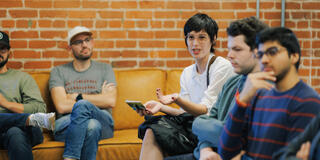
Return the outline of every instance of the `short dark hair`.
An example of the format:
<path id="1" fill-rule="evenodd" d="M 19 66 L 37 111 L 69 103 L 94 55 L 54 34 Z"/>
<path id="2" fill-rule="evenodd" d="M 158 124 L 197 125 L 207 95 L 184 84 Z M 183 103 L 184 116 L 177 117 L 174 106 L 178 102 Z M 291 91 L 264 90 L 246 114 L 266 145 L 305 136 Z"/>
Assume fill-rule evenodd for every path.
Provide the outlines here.
<path id="1" fill-rule="evenodd" d="M 285 47 L 287 51 L 289 56 L 292 54 L 296 54 L 297 53 L 299 54 L 299 58 L 297 63 L 295 65 L 296 69 L 298 70 L 300 62 L 301 55 L 301 51 L 298 39 L 297 38 L 293 31 L 288 28 L 284 27 L 274 27 L 276 28 L 272 28 L 266 29 L 262 31 L 257 35 L 256 40 L 256 44 L 258 45 L 262 43 L 264 43 L 268 41 L 277 41 L 281 46 Z"/>
<path id="2" fill-rule="evenodd" d="M 250 47 L 250 51 L 258 47 L 257 46 L 255 42 L 256 36 L 256 34 L 265 29 L 269 27 L 264 23 L 255 17 L 251 16 L 253 17 L 250 17 L 238 20 L 231 22 L 228 28 L 227 27 L 227 32 L 228 36 L 230 36 L 235 37 L 240 35 L 244 35 L 245 39 L 245 43 Z"/>
<path id="3" fill-rule="evenodd" d="M 214 53 L 214 48 L 213 48 L 215 44 L 215 39 L 217 39 L 218 32 L 219 28 L 216 22 L 210 17 L 206 14 L 200 13 L 198 13 L 189 18 L 185 24 L 184 28 L 185 42 L 188 47 L 187 40 L 187 34 L 193 31 L 198 32 L 202 30 L 204 30 L 209 36 L 211 43 L 212 41 L 212 45 L 210 51 L 210 52 Z"/>

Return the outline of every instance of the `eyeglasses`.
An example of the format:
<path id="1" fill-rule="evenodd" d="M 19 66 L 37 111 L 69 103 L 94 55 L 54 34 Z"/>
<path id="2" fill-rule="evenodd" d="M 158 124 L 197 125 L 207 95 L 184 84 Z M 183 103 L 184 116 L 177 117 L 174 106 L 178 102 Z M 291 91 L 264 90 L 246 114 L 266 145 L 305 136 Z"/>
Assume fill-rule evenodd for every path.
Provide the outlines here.
<path id="1" fill-rule="evenodd" d="M 72 45 L 76 45 L 77 46 L 82 45 L 85 41 L 87 43 L 91 42 L 92 38 L 93 37 L 89 37 L 83 40 L 76 40 L 70 43 Z"/>
<path id="2" fill-rule="evenodd" d="M 268 48 L 266 51 L 262 52 L 264 51 L 258 51 L 257 55 L 258 53 L 258 57 L 260 60 L 263 56 L 265 54 L 269 56 L 273 56 L 280 52 L 282 49 L 278 49 L 277 47 L 272 47 Z"/>
<path id="3" fill-rule="evenodd" d="M 209 37 L 205 35 L 199 35 L 198 37 L 193 35 L 187 35 L 187 37 L 186 38 L 190 41 L 195 41 L 193 40 L 198 39 L 199 44 L 200 43 L 204 43 L 202 42 L 208 41 L 206 40 L 210 38 Z"/>
<path id="4" fill-rule="evenodd" d="M 8 52 L 8 48 L 0 48 L 0 53 L 3 54 L 7 52 Z"/>

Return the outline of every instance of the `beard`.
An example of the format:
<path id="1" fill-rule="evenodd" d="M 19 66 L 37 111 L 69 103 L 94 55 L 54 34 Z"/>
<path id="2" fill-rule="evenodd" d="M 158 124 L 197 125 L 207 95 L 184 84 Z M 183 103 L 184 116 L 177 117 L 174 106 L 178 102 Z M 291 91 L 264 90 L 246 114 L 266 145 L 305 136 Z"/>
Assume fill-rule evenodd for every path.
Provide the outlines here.
<path id="1" fill-rule="evenodd" d="M 9 56 L 7 56 L 7 58 L 0 62 L 0 68 L 3 68 L 6 64 L 8 62 Z M 0 56 L 3 60 L 4 57 L 0 55 Z"/>
<path id="2" fill-rule="evenodd" d="M 76 59 L 81 61 L 85 61 L 91 58 L 92 54 L 92 53 L 91 49 L 89 52 L 91 53 L 89 55 L 85 55 L 81 54 L 82 50 L 78 53 L 76 53 L 73 49 L 73 54 Z"/>
<path id="3" fill-rule="evenodd" d="M 288 68 L 284 68 L 284 70 L 280 73 L 277 75 L 276 76 L 276 83 L 280 81 L 289 73 L 290 67 L 286 67 Z"/>

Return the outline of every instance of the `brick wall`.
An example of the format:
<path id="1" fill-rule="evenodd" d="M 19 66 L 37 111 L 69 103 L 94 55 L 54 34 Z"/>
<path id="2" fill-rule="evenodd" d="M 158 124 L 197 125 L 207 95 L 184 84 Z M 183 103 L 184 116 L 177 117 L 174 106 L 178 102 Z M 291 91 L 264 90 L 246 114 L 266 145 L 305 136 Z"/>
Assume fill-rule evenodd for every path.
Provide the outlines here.
<path id="1" fill-rule="evenodd" d="M 67 44 L 66 39 L 68 30 L 73 27 L 79 25 L 87 26 L 94 31 L 95 45 L 94 59 L 112 64 L 114 68 L 143 68 L 156 67 L 165 69 L 186 67 L 194 62 L 185 48 L 183 36 L 183 25 L 188 18 L 197 12 L 205 12 L 218 21 L 220 29 L 217 47 L 217 55 L 226 56 L 227 51 L 226 47 L 227 41 L 225 29 L 231 21 L 240 18 L 256 15 L 256 0 L 230 0 L 226 1 L 220 0 L 147 0 L 130 0 L 126 1 L 118 0 L 6 0 L 0 0 L 0 24 L 1 30 L 6 31 L 11 38 L 12 48 L 12 55 L 9 63 L 10 67 L 28 71 L 49 70 L 53 67 L 71 60 L 73 56 L 66 50 Z M 320 0 L 286 0 L 286 25 L 295 31 L 300 40 L 303 53 L 300 74 L 302 78 L 320 92 Z M 260 0 L 260 18 L 271 26 L 279 26 L 281 19 L 281 0 Z"/>

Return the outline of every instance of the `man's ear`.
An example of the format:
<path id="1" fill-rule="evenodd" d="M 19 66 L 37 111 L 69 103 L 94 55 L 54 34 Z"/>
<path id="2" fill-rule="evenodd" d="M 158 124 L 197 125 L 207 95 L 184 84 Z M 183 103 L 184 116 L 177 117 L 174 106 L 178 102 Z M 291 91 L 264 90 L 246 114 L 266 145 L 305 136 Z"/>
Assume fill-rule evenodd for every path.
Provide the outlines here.
<path id="1" fill-rule="evenodd" d="M 251 55 L 255 57 L 254 58 L 258 59 L 258 49 L 256 48 L 254 49 L 253 50 L 253 55 Z"/>
<path id="2" fill-rule="evenodd" d="M 290 55 L 291 63 L 295 65 L 299 60 L 299 53 L 294 53 Z"/>

